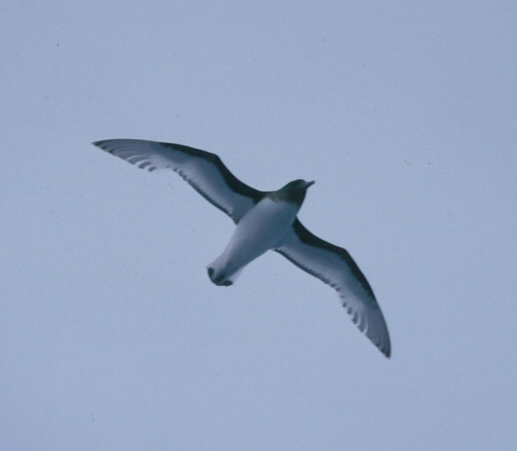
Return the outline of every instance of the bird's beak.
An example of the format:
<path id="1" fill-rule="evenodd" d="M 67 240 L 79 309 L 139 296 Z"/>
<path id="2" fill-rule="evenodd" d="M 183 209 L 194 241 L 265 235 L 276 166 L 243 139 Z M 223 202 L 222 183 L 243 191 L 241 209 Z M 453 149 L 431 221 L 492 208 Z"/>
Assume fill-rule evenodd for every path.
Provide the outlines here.
<path id="1" fill-rule="evenodd" d="M 313 185 L 314 183 L 315 185 L 315 181 L 309 181 L 311 182 L 306 182 L 305 187 L 306 189 Z"/>

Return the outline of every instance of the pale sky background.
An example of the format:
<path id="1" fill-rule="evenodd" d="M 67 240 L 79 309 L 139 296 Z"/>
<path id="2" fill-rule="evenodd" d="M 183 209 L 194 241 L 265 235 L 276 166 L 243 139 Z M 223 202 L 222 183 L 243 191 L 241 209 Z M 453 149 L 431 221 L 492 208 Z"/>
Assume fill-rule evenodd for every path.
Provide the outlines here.
<path id="1" fill-rule="evenodd" d="M 516 2 L 156 2 L 64 2 L 1 1 L 0 6 L 0 107 L 1 189 L 0 260 L 0 449 L 8 451 L 217 450 L 377 451 L 408 450 L 514 450 L 517 442 L 516 222 L 517 10 Z M 277 189 L 296 177 L 314 181 L 299 217 L 312 232 L 349 250 L 369 279 L 385 315 L 392 339 L 393 357 L 388 361 L 356 328 L 340 306 L 336 292 L 272 252 L 248 266 L 234 287 L 221 289 L 210 282 L 205 268 L 223 249 L 234 228 L 230 219 L 214 208 L 172 172 L 146 173 L 91 146 L 92 141 L 111 138 L 139 138 L 180 143 L 218 153 L 235 175 L 260 190 Z"/>

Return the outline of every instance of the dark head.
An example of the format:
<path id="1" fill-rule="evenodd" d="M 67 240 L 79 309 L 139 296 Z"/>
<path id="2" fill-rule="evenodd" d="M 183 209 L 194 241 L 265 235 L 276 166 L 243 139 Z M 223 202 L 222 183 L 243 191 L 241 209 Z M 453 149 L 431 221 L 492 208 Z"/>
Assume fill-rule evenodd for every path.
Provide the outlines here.
<path id="1" fill-rule="evenodd" d="M 280 200 L 293 203 L 299 206 L 301 206 L 303 202 L 308 188 L 316 182 L 312 181 L 308 182 L 301 179 L 297 179 L 287 184 L 279 190 L 274 193 L 275 197 Z"/>

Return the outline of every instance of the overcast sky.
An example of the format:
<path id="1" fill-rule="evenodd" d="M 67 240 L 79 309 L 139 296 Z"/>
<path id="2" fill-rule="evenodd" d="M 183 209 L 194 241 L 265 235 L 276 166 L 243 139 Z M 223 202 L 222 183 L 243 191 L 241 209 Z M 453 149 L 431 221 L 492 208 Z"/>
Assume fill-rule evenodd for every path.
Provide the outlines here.
<path id="1" fill-rule="evenodd" d="M 514 450 L 517 439 L 516 229 L 517 9 L 516 2 L 192 2 L 64 2 L 1 1 L 0 6 L 0 144 L 2 163 L 0 170 L 0 449 L 9 451 L 218 450 L 376 451 L 409 450 Z M 388 361 L 351 322 L 334 291 L 272 251 L 248 266 L 231 289 L 212 285 L 205 267 L 223 251 L 234 225 L 172 172 L 147 173 L 90 145 L 92 141 L 111 138 L 139 138 L 180 143 L 217 153 L 236 176 L 257 189 L 273 190 L 296 178 L 314 180 L 299 216 L 313 233 L 348 249 L 367 276 L 383 309 L 392 338 L 393 356 Z"/>

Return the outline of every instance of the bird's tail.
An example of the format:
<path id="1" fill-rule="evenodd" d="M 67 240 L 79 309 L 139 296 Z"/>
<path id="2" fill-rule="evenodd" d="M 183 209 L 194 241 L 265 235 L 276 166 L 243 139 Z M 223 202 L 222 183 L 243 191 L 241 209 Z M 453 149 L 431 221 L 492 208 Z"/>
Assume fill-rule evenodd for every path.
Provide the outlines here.
<path id="1" fill-rule="evenodd" d="M 209 277 L 213 283 L 219 286 L 229 286 L 233 285 L 244 268 L 245 267 L 241 267 L 236 270 L 232 269 L 231 264 L 224 264 L 223 262 L 224 258 L 221 256 L 208 266 L 207 270 Z"/>

